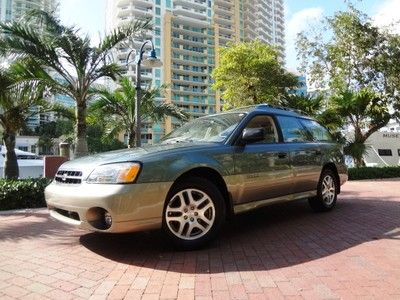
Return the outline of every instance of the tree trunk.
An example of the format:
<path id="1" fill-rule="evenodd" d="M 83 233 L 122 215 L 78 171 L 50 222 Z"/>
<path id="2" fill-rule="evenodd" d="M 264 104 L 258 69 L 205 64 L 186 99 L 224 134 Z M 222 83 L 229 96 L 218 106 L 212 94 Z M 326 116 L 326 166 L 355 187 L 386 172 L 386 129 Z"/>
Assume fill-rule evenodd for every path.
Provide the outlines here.
<path id="1" fill-rule="evenodd" d="M 19 175 L 19 170 L 17 158 L 15 151 L 16 138 L 14 133 L 5 132 L 3 137 L 5 145 L 6 145 L 7 152 L 5 157 L 3 174 L 5 179 L 18 179 Z"/>
<path id="2" fill-rule="evenodd" d="M 76 112 L 76 126 L 75 130 L 76 138 L 75 144 L 76 143 L 74 156 L 77 158 L 88 155 L 87 135 L 87 131 L 86 116 L 87 106 L 85 102 L 83 101 L 79 101 L 78 103 L 77 101 Z"/>
<path id="3" fill-rule="evenodd" d="M 366 166 L 366 164 L 363 157 L 366 151 L 366 147 L 365 149 L 363 148 L 364 151 L 361 153 L 357 153 L 357 155 L 353 157 L 354 160 L 357 168 L 360 168 Z M 366 140 L 366 139 L 362 133 L 361 129 L 360 127 L 356 127 L 355 130 L 355 144 L 362 145 L 364 145 Z"/>
<path id="4" fill-rule="evenodd" d="M 136 135 L 135 132 L 135 126 L 133 123 L 131 126 L 130 124 L 128 139 L 128 147 L 130 148 L 134 148 L 136 143 L 135 142 Z"/>

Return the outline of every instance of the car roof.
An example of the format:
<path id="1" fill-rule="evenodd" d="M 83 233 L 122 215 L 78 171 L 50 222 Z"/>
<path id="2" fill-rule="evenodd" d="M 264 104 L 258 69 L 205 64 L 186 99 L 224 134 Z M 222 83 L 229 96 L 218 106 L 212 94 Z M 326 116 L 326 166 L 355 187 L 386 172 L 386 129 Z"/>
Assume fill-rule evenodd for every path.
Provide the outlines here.
<path id="1" fill-rule="evenodd" d="M 230 110 L 225 112 L 239 112 L 246 113 L 261 112 L 265 113 L 265 112 L 273 114 L 288 116 L 299 117 L 304 118 L 311 119 L 307 114 L 299 110 L 294 109 L 285 107 L 267 104 L 259 104 L 257 105 L 253 105 Z"/>

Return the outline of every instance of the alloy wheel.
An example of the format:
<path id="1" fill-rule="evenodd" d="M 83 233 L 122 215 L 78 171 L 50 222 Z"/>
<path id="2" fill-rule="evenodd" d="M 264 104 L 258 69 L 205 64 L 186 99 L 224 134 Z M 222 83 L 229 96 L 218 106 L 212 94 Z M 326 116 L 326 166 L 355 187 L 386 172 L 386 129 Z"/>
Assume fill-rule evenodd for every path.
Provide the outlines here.
<path id="1" fill-rule="evenodd" d="M 331 175 L 326 175 L 323 180 L 322 185 L 322 198 L 325 204 L 325 205 L 329 206 L 334 202 L 336 194 L 336 187 L 335 182 Z"/>
<path id="2" fill-rule="evenodd" d="M 165 213 L 165 221 L 170 231 L 179 238 L 185 240 L 195 240 L 207 234 L 214 224 L 215 218 L 215 207 L 213 202 L 209 196 L 201 190 L 195 189 L 185 189 L 175 194 L 170 200 L 167 205 Z"/>

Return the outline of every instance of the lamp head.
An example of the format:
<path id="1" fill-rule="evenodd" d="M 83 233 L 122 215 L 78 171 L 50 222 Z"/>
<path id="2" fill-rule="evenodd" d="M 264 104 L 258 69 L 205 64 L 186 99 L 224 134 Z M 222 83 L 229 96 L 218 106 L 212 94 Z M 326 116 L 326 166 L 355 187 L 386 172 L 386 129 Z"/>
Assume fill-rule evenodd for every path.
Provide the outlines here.
<path id="1" fill-rule="evenodd" d="M 163 64 L 159 58 L 158 60 L 155 49 L 152 49 L 149 56 L 141 62 L 143 66 L 152 68 L 161 67 Z"/>

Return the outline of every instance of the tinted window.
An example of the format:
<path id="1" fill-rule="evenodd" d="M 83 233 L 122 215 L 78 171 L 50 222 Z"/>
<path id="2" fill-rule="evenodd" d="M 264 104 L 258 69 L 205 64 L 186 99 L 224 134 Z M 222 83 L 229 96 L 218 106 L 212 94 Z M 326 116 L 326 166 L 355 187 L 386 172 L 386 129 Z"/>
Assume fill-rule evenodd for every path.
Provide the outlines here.
<path id="1" fill-rule="evenodd" d="M 310 135 L 304 128 L 297 118 L 291 117 L 281 116 L 277 116 L 282 132 L 283 138 L 285 142 L 300 142 L 309 141 L 310 139 Z"/>
<path id="2" fill-rule="evenodd" d="M 264 130 L 264 140 L 257 143 L 277 143 L 278 141 L 278 136 L 275 124 L 273 120 L 270 116 L 261 115 L 255 117 L 247 124 L 246 128 L 263 128 Z"/>
<path id="3" fill-rule="evenodd" d="M 330 134 L 327 129 L 322 126 L 315 121 L 302 119 L 301 122 L 307 129 L 310 133 L 315 141 L 332 141 L 332 138 Z"/>

